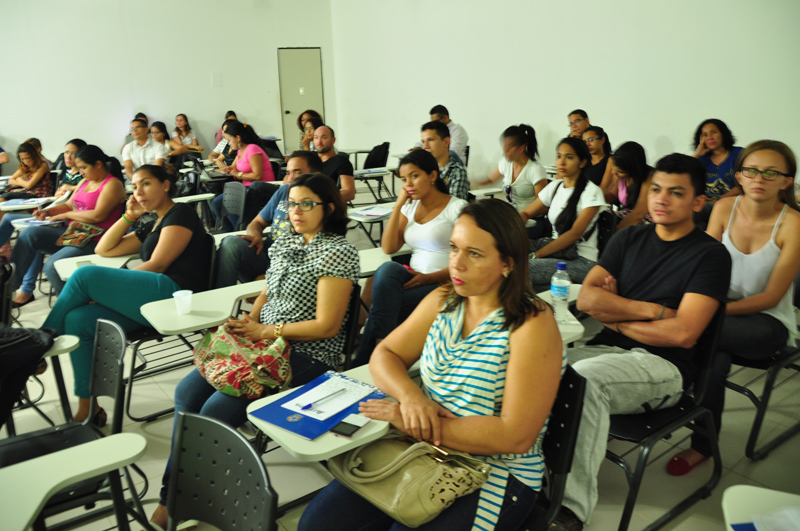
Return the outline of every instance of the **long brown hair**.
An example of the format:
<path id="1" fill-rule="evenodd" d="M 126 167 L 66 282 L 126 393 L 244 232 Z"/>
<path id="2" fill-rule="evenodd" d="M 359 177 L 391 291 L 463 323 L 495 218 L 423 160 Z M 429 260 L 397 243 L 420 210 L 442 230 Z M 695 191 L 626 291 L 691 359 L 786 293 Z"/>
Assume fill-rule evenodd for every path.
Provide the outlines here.
<path id="1" fill-rule="evenodd" d="M 749 145 L 742 151 L 737 159 L 734 170 L 737 173 L 741 172 L 745 159 L 751 154 L 758 151 L 767 150 L 773 151 L 779 154 L 784 160 L 788 168 L 788 176 L 796 179 L 797 164 L 795 156 L 792 150 L 785 143 L 775 140 L 759 140 Z M 794 186 L 791 186 L 779 192 L 779 199 L 791 208 L 800 212 L 800 206 L 797 201 L 794 191 Z"/>
<path id="2" fill-rule="evenodd" d="M 513 261 L 513 268 L 508 277 L 503 280 L 499 290 L 499 298 L 504 311 L 505 319 L 504 327 L 512 329 L 522 325 L 531 313 L 535 316 L 547 306 L 533 291 L 529 281 L 528 270 L 528 258 L 529 250 L 527 233 L 518 212 L 507 202 L 496 199 L 485 199 L 468 205 L 461 211 L 460 216 L 470 216 L 480 228 L 493 236 L 496 248 L 500 254 L 501 259 Z M 445 304 L 442 312 L 452 312 L 464 299 L 455 292 L 452 282 L 445 297 Z"/>
<path id="3" fill-rule="evenodd" d="M 41 154 L 35 145 L 29 142 L 24 142 L 18 147 L 17 156 L 19 163 L 18 170 L 27 173 L 32 173 L 38 169 L 41 165 L 45 163 Z M 20 153 L 27 153 L 33 160 L 33 166 L 29 167 L 23 164 L 20 157 Z"/>

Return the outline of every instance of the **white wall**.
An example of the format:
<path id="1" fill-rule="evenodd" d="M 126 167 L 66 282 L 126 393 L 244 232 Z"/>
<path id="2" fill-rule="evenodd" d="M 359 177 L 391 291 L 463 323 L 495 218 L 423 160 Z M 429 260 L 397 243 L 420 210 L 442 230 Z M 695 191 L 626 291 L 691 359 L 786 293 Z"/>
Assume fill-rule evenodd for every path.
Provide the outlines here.
<path id="1" fill-rule="evenodd" d="M 11 154 L 12 162 L 3 172 L 7 174 L 17 167 L 13 156 L 19 143 L 33 135 L 42 141 L 45 154 L 54 160 L 68 140 L 77 136 L 117 156 L 133 115 L 139 110 L 173 128 L 175 114 L 186 113 L 206 152 L 214 147 L 214 135 L 228 109 L 233 109 L 261 135 L 283 137 L 277 67 L 277 47 L 321 47 L 327 115 L 336 120 L 329 0 L 244 0 L 179 2 L 158 0 L 111 1 L 105 0 L 36 1 L 4 0 L 0 17 L 0 37 L 4 44 L 0 93 L 0 145 Z M 212 72 L 222 72 L 223 87 L 212 87 Z M 293 131 L 290 140 L 295 146 L 299 132 Z"/>
<path id="2" fill-rule="evenodd" d="M 470 180 L 484 176 L 501 156 L 498 138 L 505 127 L 523 122 L 533 125 L 539 139 L 542 162 L 552 164 L 556 142 L 568 132 L 566 113 L 575 108 L 587 109 L 592 122 L 606 129 L 614 146 L 631 139 L 643 144 L 651 162 L 672 151 L 690 153 L 691 135 L 701 120 L 717 116 L 730 126 L 741 145 L 766 137 L 784 140 L 800 154 L 800 101 L 796 89 L 800 84 L 800 3 L 795 0 L 754 2 L 747 0 L 672 0 L 665 2 L 618 0 L 553 2 L 541 0 L 488 2 L 484 0 L 379 2 L 364 0 L 332 1 L 339 137 L 347 134 L 347 145 L 373 145 L 389 139 L 392 153 L 404 152 L 419 136 L 419 128 L 433 104 L 446 104 L 453 120 L 463 125 L 471 137 Z"/>

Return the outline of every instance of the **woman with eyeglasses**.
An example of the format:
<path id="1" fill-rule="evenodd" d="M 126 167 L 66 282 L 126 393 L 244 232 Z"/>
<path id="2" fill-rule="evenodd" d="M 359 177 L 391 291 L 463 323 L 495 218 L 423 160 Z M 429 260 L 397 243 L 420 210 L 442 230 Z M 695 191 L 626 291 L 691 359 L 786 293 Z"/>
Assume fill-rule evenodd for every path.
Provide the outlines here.
<path id="1" fill-rule="evenodd" d="M 462 199 L 450 195 L 447 186 L 439 177 L 439 166 L 434 156 L 425 150 L 413 150 L 400 160 L 398 172 L 403 185 L 383 233 L 381 247 L 386 254 L 396 253 L 406 243 L 413 249 L 408 267 L 392 260 L 381 265 L 365 289 L 365 301 L 369 306 L 369 313 L 364 332 L 359 343 L 355 365 L 367 364 L 374 349 L 393 330 L 409 316 L 423 298 L 440 285 L 449 281 L 448 260 L 450 235 L 461 211 L 468 203 Z"/>
<path id="2" fill-rule="evenodd" d="M 608 164 L 611 154 L 611 145 L 608 136 L 602 127 L 596 126 L 590 126 L 583 132 L 582 137 L 583 141 L 585 142 L 591 156 L 590 164 L 586 167 L 584 171 L 589 181 L 603 188 L 603 181 L 610 179 L 610 171 L 608 171 Z"/>
<path id="3" fill-rule="evenodd" d="M 785 345 L 794 346 L 797 333 L 793 304 L 792 284 L 800 269 L 800 208 L 795 198 L 793 185 L 797 167 L 794 153 L 785 143 L 772 140 L 760 140 L 742 150 L 734 169 L 734 175 L 743 193 L 739 196 L 720 199 L 713 208 L 707 232 L 725 245 L 732 258 L 731 282 L 723 327 L 717 344 L 717 355 L 721 358 L 706 392 L 705 405 L 714 415 L 715 428 L 719 431 L 724 401 L 725 381 L 730 365 L 730 356 L 756 360 L 769 358 Z M 668 463 L 668 471 L 674 475 L 685 475 L 711 454 L 707 439 L 694 434 L 691 449 L 681 452 Z"/>
<path id="4" fill-rule="evenodd" d="M 291 385 L 300 386 L 338 366 L 344 349 L 345 331 L 343 324 L 348 318 L 348 305 L 352 290 L 359 277 L 359 253 L 345 238 L 348 220 L 346 206 L 334 184 L 328 177 L 318 174 L 304 174 L 289 184 L 288 200 L 279 206 L 287 211 L 295 233 L 284 233 L 269 249 L 270 267 L 266 272 L 266 285 L 254 304 L 251 312 L 229 320 L 226 326 L 231 333 L 254 340 L 283 337 L 290 343 Z M 193 371 L 178 384 L 175 393 L 175 412 L 192 412 L 215 418 L 236 427 L 246 422 L 246 409 L 251 400 L 230 396 L 218 391 L 197 371 Z M 171 466 L 169 461 L 162 482 L 160 503 L 150 520 L 165 529 L 168 516 L 165 508 Z"/>
<path id="5" fill-rule="evenodd" d="M 513 205 L 517 211 L 522 211 L 535 200 L 538 195 L 548 182 L 546 171 L 538 161 L 538 144 L 535 131 L 530 125 L 521 124 L 508 127 L 503 133 L 501 138 L 503 153 L 498 165 L 480 185 L 490 185 L 502 177 L 502 185 L 507 201 Z M 529 239 L 534 239 L 550 234 L 551 228 L 545 216 L 532 220 L 528 220 L 526 227 Z"/>

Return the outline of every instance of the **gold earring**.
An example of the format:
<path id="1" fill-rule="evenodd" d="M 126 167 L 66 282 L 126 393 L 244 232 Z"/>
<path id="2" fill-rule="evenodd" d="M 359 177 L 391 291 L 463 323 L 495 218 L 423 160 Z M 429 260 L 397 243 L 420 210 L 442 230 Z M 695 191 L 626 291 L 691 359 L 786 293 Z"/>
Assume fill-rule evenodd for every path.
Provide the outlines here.
<path id="1" fill-rule="evenodd" d="M 505 270 L 503 273 L 503 275 L 505 278 L 509 278 L 508 277 L 510 273 L 510 271 L 509 270 Z"/>

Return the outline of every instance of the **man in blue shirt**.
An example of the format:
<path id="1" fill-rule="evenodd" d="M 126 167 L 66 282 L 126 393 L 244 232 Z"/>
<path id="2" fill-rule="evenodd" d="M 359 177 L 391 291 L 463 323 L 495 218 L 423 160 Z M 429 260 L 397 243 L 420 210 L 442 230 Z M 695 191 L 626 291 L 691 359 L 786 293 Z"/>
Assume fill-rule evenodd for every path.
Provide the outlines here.
<path id="1" fill-rule="evenodd" d="M 235 285 L 237 281 L 248 282 L 264 276 L 269 264 L 267 249 L 282 233 L 291 230 L 291 223 L 286 219 L 287 213 L 278 209 L 279 202 L 287 200 L 289 184 L 296 178 L 307 173 L 322 173 L 323 164 L 317 152 L 297 151 L 290 155 L 287 165 L 287 172 L 282 185 L 272 196 L 266 205 L 247 227 L 246 234 L 230 236 L 223 239 L 219 249 L 216 282 L 217 288 Z M 264 232 L 269 226 L 269 230 L 265 237 Z"/>

